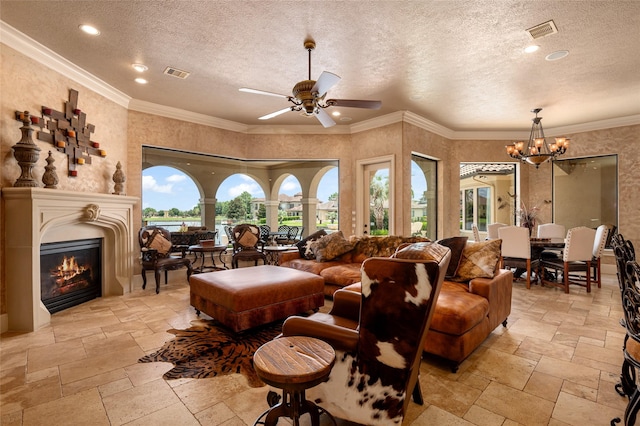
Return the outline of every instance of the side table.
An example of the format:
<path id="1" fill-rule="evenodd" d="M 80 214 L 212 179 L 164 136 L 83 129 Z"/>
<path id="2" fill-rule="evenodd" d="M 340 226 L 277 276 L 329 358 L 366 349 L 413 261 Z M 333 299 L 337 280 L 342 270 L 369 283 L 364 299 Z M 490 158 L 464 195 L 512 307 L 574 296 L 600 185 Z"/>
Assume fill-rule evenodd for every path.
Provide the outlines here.
<path id="1" fill-rule="evenodd" d="M 194 264 L 201 258 L 201 264 L 199 268 L 194 268 L 194 272 L 201 273 L 208 269 L 215 271 L 224 269 L 228 269 L 223 259 L 223 254 L 227 251 L 227 246 L 221 245 L 206 245 L 199 244 L 195 245 L 190 245 L 187 250 L 193 252 L 196 258 Z M 210 253 L 212 265 L 205 265 L 205 261 L 206 253 Z M 224 267 L 217 267 L 215 259 L 215 253 L 218 253 L 218 257 L 223 266 Z"/>
<path id="2" fill-rule="evenodd" d="M 255 353 L 253 357 L 255 371 L 264 383 L 283 390 L 282 401 L 265 411 L 256 421 L 254 425 L 263 424 L 267 426 L 275 426 L 281 416 L 292 418 L 294 426 L 298 426 L 300 415 L 309 413 L 312 426 L 319 426 L 319 415 L 326 412 L 335 426 L 337 424 L 332 415 L 311 401 L 305 399 L 305 390 L 326 381 L 335 362 L 335 352 L 329 344 L 321 340 L 304 336 L 290 336 L 275 339 L 264 344 Z"/>

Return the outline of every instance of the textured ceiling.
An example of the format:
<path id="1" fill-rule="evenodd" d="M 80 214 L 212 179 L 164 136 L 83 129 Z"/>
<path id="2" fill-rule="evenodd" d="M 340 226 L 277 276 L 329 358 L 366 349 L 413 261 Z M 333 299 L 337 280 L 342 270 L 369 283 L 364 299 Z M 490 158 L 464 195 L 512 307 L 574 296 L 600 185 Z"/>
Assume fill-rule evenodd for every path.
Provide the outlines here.
<path id="1" fill-rule="evenodd" d="M 239 92 L 241 86 L 289 95 L 294 83 L 307 79 L 307 54 L 302 44 L 310 36 L 318 43 L 312 54 L 312 80 L 325 70 L 341 76 L 342 80 L 327 93 L 330 98 L 382 100 L 382 108 L 376 111 L 333 107 L 352 121 L 335 120 L 340 124 L 352 124 L 398 111 L 409 111 L 455 131 L 476 130 L 528 130 L 533 107 L 542 107 L 545 127 L 567 126 L 640 114 L 640 1 L 626 1 L 360 1 L 0 1 L 0 19 L 134 99 L 190 111 L 249 125 L 321 124 L 291 111 L 265 122 L 256 117 L 287 107 L 286 99 Z M 524 30 L 552 19 L 559 32 L 532 42 Z M 148 66 L 146 86 L 132 82 L 139 75 L 130 67 L 136 61 Z M 162 74 L 167 65 L 191 72 L 186 81 Z M 100 37 L 90 37 L 77 30 L 81 23 L 94 24 L 101 32 Z M 550 62 L 544 56 L 559 50 L 569 50 L 567 58 Z M 539 51 L 526 55 L 522 49 L 533 42 L 541 47 Z"/>

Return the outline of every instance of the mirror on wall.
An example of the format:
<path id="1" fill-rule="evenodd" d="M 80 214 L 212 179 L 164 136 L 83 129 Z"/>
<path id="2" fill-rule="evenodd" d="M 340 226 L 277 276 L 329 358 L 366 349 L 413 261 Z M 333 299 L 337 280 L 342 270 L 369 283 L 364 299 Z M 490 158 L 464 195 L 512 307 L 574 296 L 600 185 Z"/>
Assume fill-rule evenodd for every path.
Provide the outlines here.
<path id="1" fill-rule="evenodd" d="M 553 190 L 554 222 L 564 225 L 568 229 L 579 226 L 595 228 L 603 224 L 618 227 L 618 164 L 617 155 L 605 155 L 607 156 L 588 157 L 557 160 L 553 162 Z"/>

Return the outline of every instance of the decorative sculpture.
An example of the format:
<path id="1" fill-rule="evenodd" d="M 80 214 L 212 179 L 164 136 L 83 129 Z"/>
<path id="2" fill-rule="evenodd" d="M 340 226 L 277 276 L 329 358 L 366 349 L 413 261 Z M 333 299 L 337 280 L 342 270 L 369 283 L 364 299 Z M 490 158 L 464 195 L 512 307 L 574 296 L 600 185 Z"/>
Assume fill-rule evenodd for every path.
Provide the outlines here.
<path id="1" fill-rule="evenodd" d="M 41 149 L 34 143 L 31 136 L 33 131 L 31 127 L 32 122 L 37 125 L 39 121 L 39 117 L 31 117 L 28 111 L 21 112 L 16 111 L 15 116 L 16 120 L 21 121 L 23 124 L 21 128 L 22 136 L 21 140 L 12 147 L 14 151 L 14 155 L 21 169 L 21 174 L 14 184 L 14 187 L 40 187 L 37 181 L 33 176 L 33 169 L 39 158 L 39 153 Z"/>
<path id="2" fill-rule="evenodd" d="M 48 164 L 45 167 L 45 172 L 43 175 L 42 180 L 46 188 L 56 189 L 59 181 L 56 172 L 56 168 L 53 164 L 55 160 L 52 155 L 52 151 L 49 151 L 46 160 Z"/>
<path id="3" fill-rule="evenodd" d="M 37 117 L 33 124 L 43 130 L 37 133 L 37 138 L 42 141 L 51 143 L 57 150 L 66 154 L 68 158 L 68 176 L 75 177 L 78 173 L 78 166 L 91 163 L 91 155 L 106 157 L 106 151 L 100 148 L 100 143 L 91 140 L 91 133 L 95 131 L 95 126 L 86 122 L 86 114 L 77 108 L 78 100 L 78 91 L 71 89 L 69 95 L 69 101 L 65 102 L 64 112 L 57 111 L 42 105 L 42 119 Z"/>
<path id="4" fill-rule="evenodd" d="M 123 183 L 125 182 L 126 178 L 122 169 L 121 163 L 119 161 L 116 165 L 116 170 L 114 173 L 112 178 L 115 184 L 113 194 L 118 195 L 123 195 L 124 188 Z"/>

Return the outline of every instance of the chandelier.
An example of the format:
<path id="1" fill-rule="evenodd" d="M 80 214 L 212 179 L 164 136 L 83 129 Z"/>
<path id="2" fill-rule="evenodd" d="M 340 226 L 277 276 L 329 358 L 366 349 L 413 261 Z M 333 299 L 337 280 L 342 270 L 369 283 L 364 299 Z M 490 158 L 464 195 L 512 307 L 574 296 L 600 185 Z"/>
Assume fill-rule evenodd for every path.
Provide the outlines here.
<path id="1" fill-rule="evenodd" d="M 569 144 L 570 140 L 564 137 L 556 137 L 555 142 L 550 144 L 546 141 L 541 123 L 542 117 L 538 117 L 538 114 L 543 108 L 536 108 L 531 111 L 537 115 L 532 120 L 532 125 L 528 143 L 521 141 L 506 146 L 507 153 L 513 158 L 535 165 L 537 169 L 540 164 L 550 160 L 554 161 L 556 157 L 566 152 Z"/>

